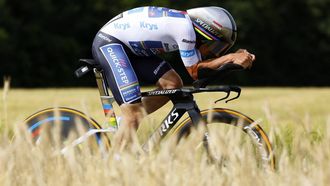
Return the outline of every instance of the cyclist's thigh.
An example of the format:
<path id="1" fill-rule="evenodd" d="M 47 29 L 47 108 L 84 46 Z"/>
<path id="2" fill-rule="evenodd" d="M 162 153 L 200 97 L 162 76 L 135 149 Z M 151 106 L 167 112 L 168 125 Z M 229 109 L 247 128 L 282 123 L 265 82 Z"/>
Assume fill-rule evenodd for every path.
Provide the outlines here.
<path id="1" fill-rule="evenodd" d="M 134 60 L 132 63 L 134 69 L 140 81 L 147 83 L 151 83 L 153 84 L 157 83 L 160 78 L 165 74 L 173 68 L 167 62 L 160 58 L 156 56 L 141 57 L 137 56 L 135 58 L 134 56 Z"/>
<path id="2" fill-rule="evenodd" d="M 99 62 L 106 76 L 107 83 L 109 86 L 113 94 L 115 99 L 119 105 L 126 103 L 136 103 L 141 101 L 141 96 L 139 83 L 137 77 L 131 64 L 131 62 L 127 54 L 129 49 L 121 42 L 117 39 L 101 32 L 99 32 L 95 38 L 93 44 L 92 50 L 94 59 Z"/>
<path id="3" fill-rule="evenodd" d="M 181 78 L 174 69 L 167 71 L 158 81 L 156 85 L 162 89 L 170 89 L 179 88 L 183 87 L 183 83 Z"/>

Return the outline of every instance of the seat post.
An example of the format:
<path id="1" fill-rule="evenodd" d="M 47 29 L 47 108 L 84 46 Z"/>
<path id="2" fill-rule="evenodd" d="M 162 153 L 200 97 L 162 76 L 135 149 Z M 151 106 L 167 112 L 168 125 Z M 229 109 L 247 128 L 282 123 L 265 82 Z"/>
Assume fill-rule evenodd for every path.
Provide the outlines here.
<path id="1" fill-rule="evenodd" d="M 105 126 L 101 126 L 105 128 L 111 127 L 109 128 L 117 129 L 118 127 L 118 126 L 114 110 L 112 103 L 115 101 L 113 96 L 109 94 L 108 88 L 103 75 L 102 71 L 98 71 L 95 67 L 94 69 L 94 73 L 96 78 L 96 82 L 99 90 L 101 101 L 103 108 L 104 113 L 106 118 Z"/>

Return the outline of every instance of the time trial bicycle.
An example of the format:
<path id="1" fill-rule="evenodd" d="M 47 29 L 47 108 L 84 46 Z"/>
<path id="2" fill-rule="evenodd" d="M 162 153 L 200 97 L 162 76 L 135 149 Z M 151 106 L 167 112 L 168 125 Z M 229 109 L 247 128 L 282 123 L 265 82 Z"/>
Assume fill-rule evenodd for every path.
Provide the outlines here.
<path id="1" fill-rule="evenodd" d="M 233 71 L 243 69 L 240 65 L 229 63 L 222 66 L 218 70 L 205 69 L 199 72 L 199 75 L 207 77 L 193 82 L 193 88 L 186 88 L 162 90 L 154 90 L 141 93 L 142 97 L 159 96 L 167 96 L 173 104 L 173 107 L 163 120 L 156 130 L 152 133 L 142 147 L 145 151 L 149 151 L 163 139 L 168 136 L 177 136 L 178 141 L 190 134 L 192 128 L 202 125 L 207 126 L 202 140 L 200 141 L 208 153 L 209 149 L 208 142 L 213 138 L 209 136 L 210 125 L 223 125 L 232 126 L 241 129 L 252 142 L 255 149 L 254 152 L 263 166 L 268 166 L 275 170 L 275 158 L 270 140 L 267 135 L 259 124 L 249 117 L 237 111 L 225 108 L 214 108 L 201 111 L 194 99 L 194 94 L 198 93 L 217 92 L 225 93 L 226 95 L 217 101 L 224 101 L 228 102 L 240 97 L 241 91 L 240 87 L 236 86 L 217 86 L 206 88 L 214 79 L 221 79 Z M 106 120 L 103 127 L 93 119 L 82 112 L 71 108 L 63 107 L 50 108 L 39 111 L 27 118 L 24 122 L 28 129 L 34 142 L 38 143 L 43 140 L 43 134 L 46 128 L 51 129 L 58 128 L 59 140 L 62 144 L 60 152 L 64 153 L 69 149 L 78 146 L 84 142 L 89 141 L 89 146 L 92 143 L 99 149 L 104 152 L 111 148 L 111 143 L 109 138 L 110 134 L 116 131 L 118 124 L 113 107 L 114 99 L 111 95 L 101 67 L 93 59 L 79 59 L 85 64 L 75 71 L 76 77 L 81 77 L 90 71 L 94 71 Z M 73 132 L 76 139 L 67 142 Z M 178 122 L 186 112 L 188 117 Z M 231 93 L 235 93 L 235 97 L 230 97 Z M 216 159 L 214 154 L 210 157 Z"/>

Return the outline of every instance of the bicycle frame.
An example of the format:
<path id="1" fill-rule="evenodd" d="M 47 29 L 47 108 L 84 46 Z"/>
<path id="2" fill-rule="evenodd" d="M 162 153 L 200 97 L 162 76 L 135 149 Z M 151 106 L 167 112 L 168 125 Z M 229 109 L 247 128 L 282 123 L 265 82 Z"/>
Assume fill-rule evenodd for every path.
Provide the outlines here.
<path id="1" fill-rule="evenodd" d="M 152 134 L 147 141 L 142 148 L 146 150 L 150 148 L 150 144 L 155 144 L 161 140 L 175 125 L 187 111 L 194 124 L 198 124 L 201 119 L 200 111 L 192 96 L 188 94 L 184 95 L 175 95 L 180 89 L 173 89 L 171 90 L 159 90 L 141 93 L 143 97 L 149 96 L 153 96 L 166 95 L 174 98 L 170 98 L 173 103 L 173 107 L 167 116 L 163 120 L 160 125 Z M 98 88 L 100 95 L 101 101 L 106 119 L 106 120 L 110 125 L 112 127 L 118 127 L 118 126 L 112 104 L 114 102 L 114 98 L 109 94 L 108 87 L 104 78 L 102 71 L 98 71 L 95 67 L 93 70 L 95 75 Z M 110 132 L 108 131 L 100 131 L 98 132 Z M 182 98 L 184 99 L 177 99 Z"/>
<path id="2" fill-rule="evenodd" d="M 203 78 L 194 82 L 194 89 L 171 89 L 150 91 L 141 93 L 142 97 L 153 96 L 167 96 L 172 101 L 173 105 L 172 109 L 163 120 L 156 130 L 151 135 L 147 141 L 143 146 L 143 149 L 148 150 L 166 136 L 169 132 L 177 123 L 187 111 L 193 127 L 201 123 L 207 123 L 205 122 L 201 122 L 202 116 L 198 107 L 194 100 L 193 93 L 204 92 L 224 92 L 228 94 L 226 96 L 216 101 L 217 102 L 228 98 L 231 91 L 236 92 L 237 96 L 227 100 L 226 102 L 236 99 L 240 96 L 241 88 L 234 86 L 226 86 L 214 88 L 205 88 L 210 81 L 210 78 Z M 104 74 L 100 66 L 92 59 L 80 59 L 80 61 L 85 63 L 88 65 L 81 67 L 75 71 L 76 76 L 80 77 L 92 70 L 93 70 L 96 80 L 106 121 L 103 126 L 103 129 L 93 129 L 74 141 L 70 146 L 73 147 L 86 140 L 90 136 L 97 133 L 104 133 L 113 132 L 118 129 L 118 125 L 113 106 L 114 99 L 112 95 L 109 94 L 108 87 Z M 241 66 L 232 63 L 228 63 L 215 70 L 209 69 L 206 73 L 211 74 L 211 78 L 222 74 L 223 75 L 227 74 L 231 71 L 241 69 Z M 62 151 L 67 151 L 65 147 Z"/>
<path id="3" fill-rule="evenodd" d="M 192 94 L 195 93 L 208 91 L 209 92 L 216 92 L 222 91 L 227 93 L 227 95 L 219 100 L 227 99 L 229 97 L 230 91 L 234 91 L 238 93 L 238 95 L 228 101 L 239 98 L 240 92 L 240 87 L 229 86 L 225 87 L 211 89 L 204 88 L 186 89 L 171 89 L 150 91 L 141 93 L 142 97 L 157 96 L 167 96 L 172 101 L 173 105 L 171 110 L 163 120 L 156 130 L 152 134 L 142 147 L 144 150 L 148 151 L 163 138 L 166 136 L 182 117 L 187 112 L 192 121 L 193 126 L 196 126 L 201 123 L 205 123 L 206 122 L 201 122 L 202 118 L 200 111 L 196 103 Z M 104 78 L 103 72 L 98 70 L 95 67 L 93 70 L 95 75 L 105 115 L 108 123 L 110 123 L 110 127 L 118 127 L 115 115 L 112 104 L 114 102 L 114 98 L 109 94 L 107 84 Z M 95 130 L 94 134 L 95 133 L 100 132 L 109 132 L 112 130 Z"/>

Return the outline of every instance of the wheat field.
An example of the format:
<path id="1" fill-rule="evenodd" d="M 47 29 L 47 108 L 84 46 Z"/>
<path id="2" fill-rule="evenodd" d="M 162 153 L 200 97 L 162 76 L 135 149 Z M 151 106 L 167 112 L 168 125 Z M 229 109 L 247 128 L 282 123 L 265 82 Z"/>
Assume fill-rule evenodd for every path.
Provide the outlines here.
<path id="1" fill-rule="evenodd" d="M 163 142 L 158 150 L 150 153 L 142 153 L 137 144 L 130 149 L 118 152 L 111 151 L 105 156 L 93 153 L 87 149 L 77 153 L 73 151 L 64 156 L 54 153 L 53 149 L 45 144 L 41 146 L 35 146 L 26 136 L 24 129 L 20 124 L 25 118 L 36 111 L 47 107 L 64 106 L 75 108 L 91 116 L 102 124 L 103 115 L 97 90 L 92 88 L 88 89 L 11 89 L 7 87 L 0 89 L 1 100 L 0 105 L 0 185 L 181 185 L 274 185 L 330 185 L 330 88 L 242 88 L 242 96 L 237 100 L 227 103 L 212 103 L 218 98 L 225 95 L 213 93 L 196 95 L 196 99 L 201 109 L 213 107 L 224 107 L 237 110 L 251 117 L 262 121 L 261 125 L 268 134 L 272 143 L 276 157 L 276 171 L 264 169 L 255 164 L 250 151 L 239 147 L 232 137 L 232 132 L 219 132 L 217 137 L 221 146 L 221 151 L 228 154 L 229 163 L 225 166 L 209 163 L 205 154 L 200 153 L 194 146 L 198 141 L 198 131 L 181 143 L 177 145 L 170 139 Z M 145 118 L 138 131 L 141 142 L 147 137 L 149 132 L 157 126 L 171 106 L 170 102 L 158 111 Z"/>

